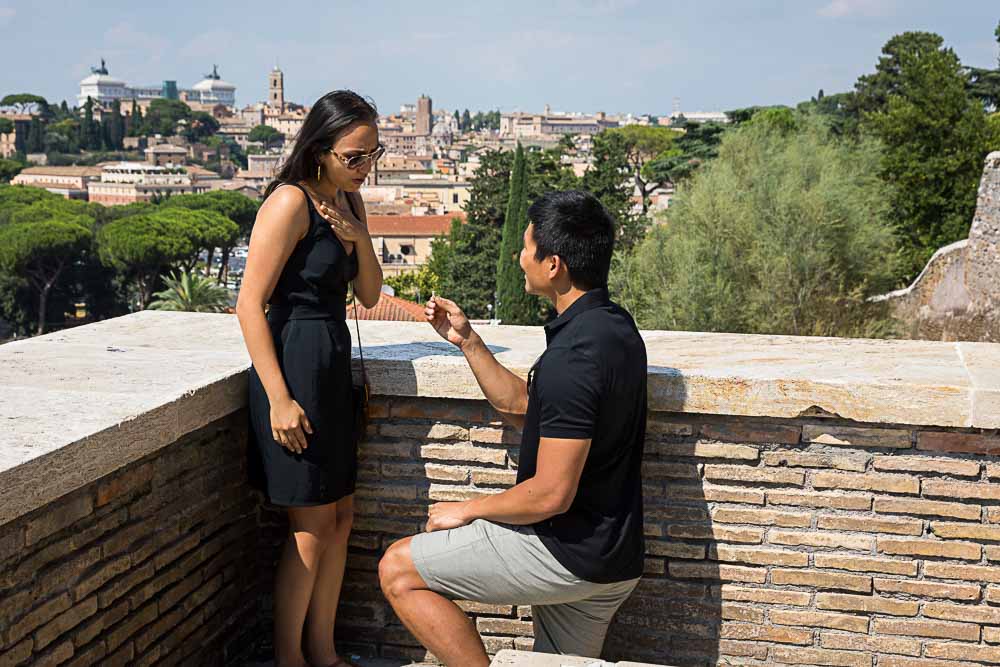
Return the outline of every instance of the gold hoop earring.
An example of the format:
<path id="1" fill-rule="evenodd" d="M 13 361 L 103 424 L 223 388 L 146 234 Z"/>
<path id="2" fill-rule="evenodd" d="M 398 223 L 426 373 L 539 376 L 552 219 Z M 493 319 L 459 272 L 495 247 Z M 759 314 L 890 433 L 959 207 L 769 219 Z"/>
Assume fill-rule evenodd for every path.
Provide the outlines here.
<path id="1" fill-rule="evenodd" d="M 316 177 L 317 181 L 321 181 L 321 164 L 317 163 L 317 175 Z"/>

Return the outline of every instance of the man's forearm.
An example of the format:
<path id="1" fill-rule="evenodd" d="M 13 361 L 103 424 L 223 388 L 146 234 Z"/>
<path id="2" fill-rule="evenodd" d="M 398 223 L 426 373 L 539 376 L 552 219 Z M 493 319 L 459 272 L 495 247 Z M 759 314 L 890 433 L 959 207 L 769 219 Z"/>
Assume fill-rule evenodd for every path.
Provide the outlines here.
<path id="1" fill-rule="evenodd" d="M 473 332 L 467 341 L 460 346 L 484 395 L 490 403 L 506 419 L 519 427 L 523 424 L 523 417 L 527 408 L 527 385 L 525 381 L 500 364 L 477 333 Z"/>
<path id="2" fill-rule="evenodd" d="M 529 525 L 543 521 L 566 511 L 565 499 L 550 490 L 541 488 L 534 478 L 521 483 L 501 493 L 482 497 L 467 502 L 466 508 L 468 521 L 479 519 L 515 525 Z"/>

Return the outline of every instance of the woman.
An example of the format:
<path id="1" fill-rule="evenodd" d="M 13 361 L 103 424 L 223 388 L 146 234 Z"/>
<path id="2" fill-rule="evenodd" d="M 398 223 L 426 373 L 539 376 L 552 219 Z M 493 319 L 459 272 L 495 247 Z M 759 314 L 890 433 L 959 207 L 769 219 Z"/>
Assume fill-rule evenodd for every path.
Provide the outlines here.
<path id="1" fill-rule="evenodd" d="M 377 304 L 383 278 L 367 229 L 363 203 L 358 192 L 383 149 L 378 142 L 376 108 L 352 91 L 333 91 L 318 100 L 307 116 L 289 158 L 267 190 L 251 236 L 244 277 L 236 309 L 252 364 L 249 383 L 251 434 L 262 465 L 269 501 L 287 509 L 290 531 L 282 553 L 275 582 L 275 654 L 277 667 L 343 667 L 350 664 L 336 654 L 333 638 L 335 616 L 344 572 L 357 467 L 354 443 L 350 332 L 345 320 L 348 284 L 353 281 L 355 297 L 368 308 Z"/>

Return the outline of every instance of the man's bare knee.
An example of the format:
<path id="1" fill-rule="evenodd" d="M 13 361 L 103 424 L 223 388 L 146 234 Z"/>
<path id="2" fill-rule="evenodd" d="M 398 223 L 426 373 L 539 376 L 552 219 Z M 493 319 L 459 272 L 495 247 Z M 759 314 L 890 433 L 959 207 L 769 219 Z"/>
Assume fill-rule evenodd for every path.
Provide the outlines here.
<path id="1" fill-rule="evenodd" d="M 410 552 L 410 537 L 397 542 L 390 546 L 379 562 L 379 575 L 380 585 L 384 594 L 390 598 L 397 597 L 417 587 L 413 584 L 423 583 L 413 564 Z"/>

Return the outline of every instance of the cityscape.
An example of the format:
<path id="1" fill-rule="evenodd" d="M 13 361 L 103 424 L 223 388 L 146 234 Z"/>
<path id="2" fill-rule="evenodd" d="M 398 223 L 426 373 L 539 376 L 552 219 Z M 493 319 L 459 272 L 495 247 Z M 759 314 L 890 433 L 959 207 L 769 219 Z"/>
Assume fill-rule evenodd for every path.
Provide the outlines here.
<path id="1" fill-rule="evenodd" d="M 995 2 L 902 0 L 702 0 L 692 4 L 629 0 L 435 4 L 364 3 L 97 5 L 0 0 L 0 37 L 9 60 L 0 90 L 0 667 L 173 665 L 215 667 L 724 667 L 975 667 L 1000 664 L 1000 11 Z M 345 130 L 309 132 L 332 90 Z M 353 131 L 364 140 L 342 154 L 331 145 Z M 292 163 L 301 189 L 276 188 Z"/>

